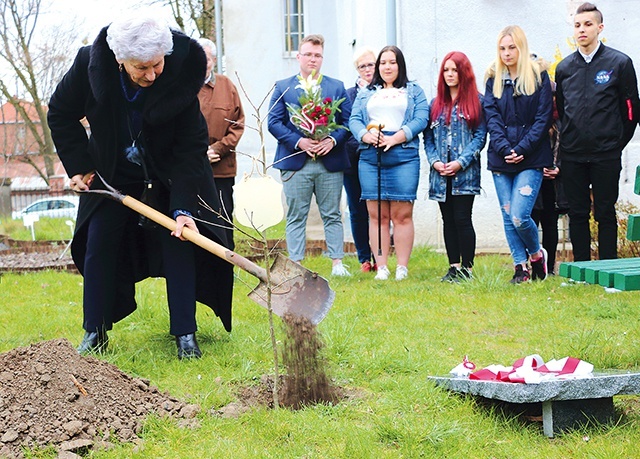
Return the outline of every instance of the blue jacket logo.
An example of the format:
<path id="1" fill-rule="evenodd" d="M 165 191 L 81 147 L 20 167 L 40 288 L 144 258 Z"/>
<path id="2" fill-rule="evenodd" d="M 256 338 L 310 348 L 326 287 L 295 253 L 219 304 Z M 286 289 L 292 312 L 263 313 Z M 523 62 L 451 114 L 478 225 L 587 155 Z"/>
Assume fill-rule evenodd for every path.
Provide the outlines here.
<path id="1" fill-rule="evenodd" d="M 596 74 L 595 79 L 594 78 L 596 84 L 605 84 L 609 82 L 610 81 L 613 70 L 609 71 L 601 70 Z"/>

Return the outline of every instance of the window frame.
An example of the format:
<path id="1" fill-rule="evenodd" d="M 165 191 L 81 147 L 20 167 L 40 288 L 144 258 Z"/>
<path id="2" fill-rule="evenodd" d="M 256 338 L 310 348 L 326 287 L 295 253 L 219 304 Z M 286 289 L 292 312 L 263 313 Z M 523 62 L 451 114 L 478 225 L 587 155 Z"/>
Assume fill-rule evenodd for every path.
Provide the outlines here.
<path id="1" fill-rule="evenodd" d="M 284 58 L 294 58 L 297 56 L 299 44 L 304 36 L 304 31 L 305 27 L 304 22 L 304 0 L 283 0 L 283 10 L 284 28 L 283 32 L 284 46 Z M 294 19 L 296 23 L 298 31 L 293 31 L 291 26 Z M 296 9 L 294 12 L 292 8 L 293 5 Z"/>

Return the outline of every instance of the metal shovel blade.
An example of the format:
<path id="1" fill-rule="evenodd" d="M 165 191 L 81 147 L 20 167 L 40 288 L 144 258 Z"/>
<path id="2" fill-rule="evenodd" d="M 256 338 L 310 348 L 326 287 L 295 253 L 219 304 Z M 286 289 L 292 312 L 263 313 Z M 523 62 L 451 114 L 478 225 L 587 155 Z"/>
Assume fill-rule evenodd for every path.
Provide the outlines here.
<path id="1" fill-rule="evenodd" d="M 271 306 L 273 313 L 281 317 L 290 314 L 304 317 L 314 324 L 318 324 L 327 314 L 332 305 L 335 298 L 335 293 L 329 286 L 327 280 L 278 253 L 269 271 L 271 283 Z M 259 285 L 248 294 L 251 299 L 264 307 L 268 307 L 268 284 L 262 278 Z"/>

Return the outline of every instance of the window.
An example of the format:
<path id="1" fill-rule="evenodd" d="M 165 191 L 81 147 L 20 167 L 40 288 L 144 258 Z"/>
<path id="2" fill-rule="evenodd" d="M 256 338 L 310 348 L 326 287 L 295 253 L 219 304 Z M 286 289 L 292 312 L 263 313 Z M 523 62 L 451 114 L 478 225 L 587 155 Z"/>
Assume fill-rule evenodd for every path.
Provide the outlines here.
<path id="1" fill-rule="evenodd" d="M 284 32 L 285 44 L 285 54 L 293 58 L 297 53 L 300 42 L 304 36 L 303 17 L 303 0 L 284 0 L 284 22 L 285 28 Z"/>

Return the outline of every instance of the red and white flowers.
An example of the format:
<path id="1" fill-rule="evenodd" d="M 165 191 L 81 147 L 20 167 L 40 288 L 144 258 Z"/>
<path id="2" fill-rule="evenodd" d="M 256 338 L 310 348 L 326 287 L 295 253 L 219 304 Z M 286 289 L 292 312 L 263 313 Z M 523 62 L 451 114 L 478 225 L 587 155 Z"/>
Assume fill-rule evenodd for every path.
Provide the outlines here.
<path id="1" fill-rule="evenodd" d="M 297 76 L 300 83 L 295 89 L 301 88 L 303 91 L 299 98 L 299 105 L 286 104 L 289 112 L 291 122 L 302 132 L 304 136 L 316 140 L 322 140 L 328 136 L 337 129 L 347 129 L 346 127 L 337 123 L 335 119 L 336 113 L 341 111 L 339 107 L 345 98 L 334 100 L 329 97 L 323 98 L 320 84 L 322 79 L 322 74 L 315 80 L 313 71 L 306 79 L 301 76 Z"/>

